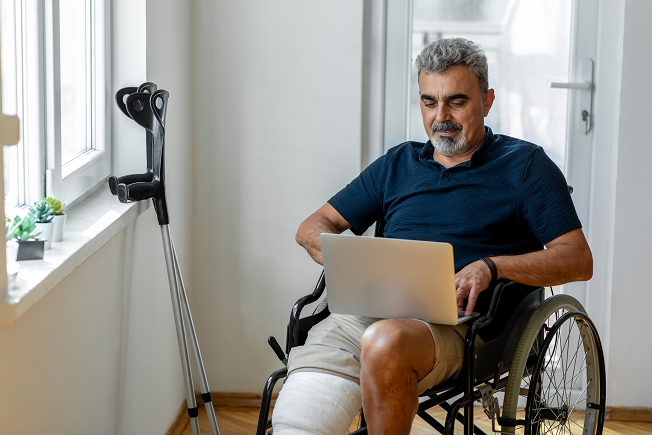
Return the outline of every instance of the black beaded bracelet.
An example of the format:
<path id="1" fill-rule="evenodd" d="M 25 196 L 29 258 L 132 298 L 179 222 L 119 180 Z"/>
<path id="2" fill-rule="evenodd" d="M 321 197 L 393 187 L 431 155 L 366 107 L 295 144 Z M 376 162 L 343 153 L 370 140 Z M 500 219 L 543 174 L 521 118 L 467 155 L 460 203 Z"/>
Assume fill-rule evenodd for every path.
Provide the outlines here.
<path id="1" fill-rule="evenodd" d="M 495 264 L 491 258 L 485 257 L 481 258 L 481 259 L 489 269 L 491 274 L 491 280 L 496 282 L 498 273 L 497 272 L 497 268 Z"/>

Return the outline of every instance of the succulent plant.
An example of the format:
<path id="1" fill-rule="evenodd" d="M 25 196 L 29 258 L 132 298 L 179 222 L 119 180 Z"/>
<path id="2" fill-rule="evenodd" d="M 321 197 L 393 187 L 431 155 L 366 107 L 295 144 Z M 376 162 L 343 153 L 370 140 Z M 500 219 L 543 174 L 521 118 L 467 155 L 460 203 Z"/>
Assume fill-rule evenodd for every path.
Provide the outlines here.
<path id="1" fill-rule="evenodd" d="M 64 213 L 65 204 L 60 200 L 54 197 L 47 197 L 46 199 L 45 197 L 45 202 L 51 207 L 53 216 L 54 215 L 63 215 Z"/>
<path id="2" fill-rule="evenodd" d="M 45 200 L 41 200 L 34 203 L 34 204 L 29 210 L 29 215 L 34 216 L 37 223 L 48 223 L 52 221 L 53 215 L 51 205 L 47 204 Z"/>
<path id="3" fill-rule="evenodd" d="M 14 239 L 20 242 L 26 241 L 37 236 L 42 232 L 36 232 L 36 219 L 33 215 L 29 214 L 24 218 L 16 216 L 12 222 L 8 217 L 5 221 L 6 233 L 6 240 L 10 240 Z"/>

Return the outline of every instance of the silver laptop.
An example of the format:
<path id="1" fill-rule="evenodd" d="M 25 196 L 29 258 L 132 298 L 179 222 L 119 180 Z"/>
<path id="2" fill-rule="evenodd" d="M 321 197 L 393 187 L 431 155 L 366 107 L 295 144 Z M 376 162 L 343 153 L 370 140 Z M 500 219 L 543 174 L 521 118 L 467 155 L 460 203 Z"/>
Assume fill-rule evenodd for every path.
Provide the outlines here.
<path id="1" fill-rule="evenodd" d="M 449 243 L 429 242 L 397 239 L 364 237 L 324 233 L 320 236 L 330 312 L 384 318 L 415 318 L 438 324 L 455 325 L 479 314 L 474 312 L 471 316 L 463 316 L 464 312 L 457 310 L 454 273 L 453 248 Z"/>

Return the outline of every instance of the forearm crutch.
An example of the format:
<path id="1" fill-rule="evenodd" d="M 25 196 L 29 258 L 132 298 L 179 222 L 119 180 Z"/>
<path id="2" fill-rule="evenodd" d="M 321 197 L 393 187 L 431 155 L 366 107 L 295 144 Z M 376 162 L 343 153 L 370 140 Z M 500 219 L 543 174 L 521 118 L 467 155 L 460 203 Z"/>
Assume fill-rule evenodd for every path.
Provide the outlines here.
<path id="1" fill-rule="evenodd" d="M 165 191 L 164 162 L 165 121 L 169 92 L 162 90 L 158 90 L 155 84 L 147 82 L 138 87 L 123 88 L 116 93 L 116 103 L 124 114 L 146 129 L 147 169 L 145 173 L 109 178 L 109 186 L 112 193 L 122 202 L 126 202 L 152 199 L 161 231 L 163 246 L 172 301 L 172 305 L 186 393 L 188 411 L 193 435 L 199 435 L 198 410 L 195 396 L 193 376 L 190 364 L 189 347 L 198 377 L 202 400 L 205 404 L 212 435 L 219 435 L 210 391 L 199 347 L 175 248 L 170 232 Z"/>

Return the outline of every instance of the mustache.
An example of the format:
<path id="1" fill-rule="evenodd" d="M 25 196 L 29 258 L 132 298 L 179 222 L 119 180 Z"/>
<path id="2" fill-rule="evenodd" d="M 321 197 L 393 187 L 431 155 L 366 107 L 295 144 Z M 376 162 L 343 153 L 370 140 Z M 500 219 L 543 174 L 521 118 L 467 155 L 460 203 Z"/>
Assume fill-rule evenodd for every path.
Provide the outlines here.
<path id="1" fill-rule="evenodd" d="M 431 126 L 431 130 L 433 134 L 437 131 L 463 130 L 463 126 L 460 124 L 453 122 L 448 122 L 440 123 L 436 122 Z"/>

